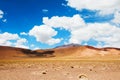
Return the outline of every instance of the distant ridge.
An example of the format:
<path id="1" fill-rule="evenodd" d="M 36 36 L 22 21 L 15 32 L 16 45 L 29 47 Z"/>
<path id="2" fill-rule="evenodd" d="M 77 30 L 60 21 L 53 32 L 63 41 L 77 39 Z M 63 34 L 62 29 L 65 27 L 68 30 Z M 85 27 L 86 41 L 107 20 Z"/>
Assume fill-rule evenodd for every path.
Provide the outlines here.
<path id="1" fill-rule="evenodd" d="M 78 44 L 70 43 L 72 44 L 68 44 L 60 46 L 54 47 L 56 48 L 60 48 L 71 47 L 77 47 L 82 45 Z"/>

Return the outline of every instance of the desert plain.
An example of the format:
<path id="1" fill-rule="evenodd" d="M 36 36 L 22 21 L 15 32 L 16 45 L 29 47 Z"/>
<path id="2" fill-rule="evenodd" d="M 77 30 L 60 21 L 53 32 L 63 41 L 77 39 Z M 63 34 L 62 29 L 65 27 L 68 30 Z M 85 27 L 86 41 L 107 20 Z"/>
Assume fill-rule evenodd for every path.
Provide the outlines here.
<path id="1" fill-rule="evenodd" d="M 28 56 L 29 53 L 29 58 L 26 54 L 24 56 L 20 51 L 24 49 L 18 49 L 9 47 L 1 47 L 0 50 L 1 51 L 0 54 L 1 55 L 0 60 L 0 80 L 120 80 L 120 50 L 118 49 L 111 48 L 103 49 L 98 49 L 98 50 L 95 48 L 86 46 L 79 49 L 78 46 L 68 46 L 66 47 L 60 47 L 51 51 L 52 50 L 47 50 L 44 52 L 40 50 L 38 50 L 36 51 L 41 53 L 40 54 L 38 57 L 38 53 L 34 52 L 37 56 L 37 57 L 31 53 L 30 55 L 29 52 L 24 50 L 25 53 L 26 51 Z M 114 51 L 115 52 L 114 56 L 113 54 L 109 54 L 107 53 L 109 50 L 109 53 Z M 89 51 L 90 52 L 94 53 L 94 56 L 93 54 L 88 56 L 87 57 Z M 99 56 L 98 51 L 101 55 L 104 51 L 104 56 Z M 54 51 L 54 53 L 52 53 L 50 52 Z M 45 55 L 40 55 L 42 54 L 44 54 Z M 78 48 L 77 51 L 76 48 Z M 82 51 L 79 50 L 83 49 L 82 50 Z M 71 51 L 73 53 L 70 53 Z M 48 53 L 49 51 L 50 53 Z M 68 51 L 69 53 L 67 53 Z M 4 52 L 4 56 L 3 54 Z M 84 52 L 84 56 L 83 54 Z M 10 55 L 11 54 L 13 55 Z M 76 55 L 73 55 L 74 54 Z"/>

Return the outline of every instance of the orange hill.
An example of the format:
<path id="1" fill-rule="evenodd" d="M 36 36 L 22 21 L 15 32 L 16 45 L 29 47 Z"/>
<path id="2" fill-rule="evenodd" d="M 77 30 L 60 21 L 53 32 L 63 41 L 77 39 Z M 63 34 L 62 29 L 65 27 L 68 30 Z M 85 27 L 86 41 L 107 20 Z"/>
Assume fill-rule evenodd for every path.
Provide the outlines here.
<path id="1" fill-rule="evenodd" d="M 38 50 L 32 50 L 19 48 L 4 46 L 0 46 L 0 59 L 9 59 L 24 58 L 29 58 L 33 57 L 31 58 L 35 57 L 46 58 L 46 57 L 53 58 L 76 58 L 78 59 L 82 57 L 91 57 L 98 56 L 98 57 L 105 56 L 120 56 L 120 48 L 97 48 L 90 46 L 82 46 L 74 44 L 69 44 L 71 45 L 66 45 L 57 47 L 52 49 Z"/>

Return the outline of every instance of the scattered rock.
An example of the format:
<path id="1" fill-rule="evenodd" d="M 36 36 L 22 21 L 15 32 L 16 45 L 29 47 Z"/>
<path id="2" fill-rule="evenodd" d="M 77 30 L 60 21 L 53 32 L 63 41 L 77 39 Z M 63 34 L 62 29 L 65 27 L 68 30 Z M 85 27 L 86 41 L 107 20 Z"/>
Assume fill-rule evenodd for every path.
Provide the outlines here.
<path id="1" fill-rule="evenodd" d="M 89 70 L 92 71 L 92 69 Z"/>
<path id="2" fill-rule="evenodd" d="M 31 68 L 31 66 L 28 66 L 28 68 Z"/>
<path id="3" fill-rule="evenodd" d="M 42 74 L 48 74 L 46 72 L 42 72 Z"/>
<path id="4" fill-rule="evenodd" d="M 79 80 L 88 80 L 87 76 L 85 75 L 80 75 L 79 78 Z"/>
<path id="5" fill-rule="evenodd" d="M 74 68 L 72 65 L 71 68 Z"/>

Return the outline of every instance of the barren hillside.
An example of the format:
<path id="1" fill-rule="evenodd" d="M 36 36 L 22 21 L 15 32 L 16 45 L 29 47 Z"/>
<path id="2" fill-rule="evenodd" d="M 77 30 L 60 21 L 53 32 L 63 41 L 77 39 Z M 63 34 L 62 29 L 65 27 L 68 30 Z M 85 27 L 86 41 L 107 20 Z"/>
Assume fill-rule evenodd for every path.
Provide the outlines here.
<path id="1" fill-rule="evenodd" d="M 119 57 L 120 55 L 120 49 L 118 48 L 97 48 L 90 46 L 83 46 L 77 45 L 71 44 L 73 45 L 68 45 L 60 46 L 52 49 L 48 49 L 40 50 L 42 49 L 38 50 L 40 49 L 36 50 L 32 50 L 34 51 L 27 49 L 17 48 L 4 46 L 0 46 L 0 59 L 5 59 L 9 58 L 7 59 L 13 58 L 11 59 L 16 58 L 32 58 L 30 57 L 34 58 L 32 57 L 43 58 L 49 58 L 47 57 L 52 58 L 78 58 L 76 59 L 87 57 L 96 57 L 94 56 L 99 57 L 114 56 L 115 56 Z"/>

